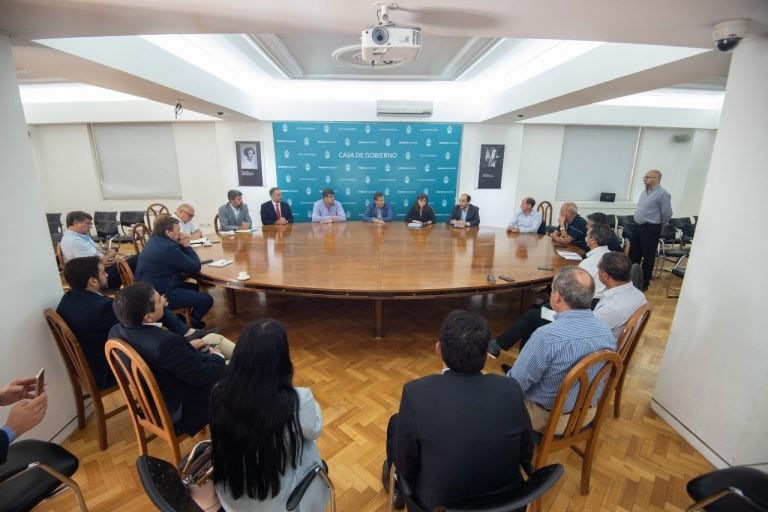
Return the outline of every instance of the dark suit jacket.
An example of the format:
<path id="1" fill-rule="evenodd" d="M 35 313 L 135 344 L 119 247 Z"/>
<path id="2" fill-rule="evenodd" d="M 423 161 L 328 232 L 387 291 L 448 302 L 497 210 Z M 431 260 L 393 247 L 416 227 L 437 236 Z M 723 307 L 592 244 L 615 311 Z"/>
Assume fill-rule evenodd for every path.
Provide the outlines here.
<path id="1" fill-rule="evenodd" d="M 522 391 L 514 380 L 500 375 L 464 374 L 448 370 L 443 375 L 432 375 L 412 381 L 404 386 L 397 423 L 395 462 L 399 474 L 409 482 L 418 501 L 430 510 L 437 506 L 459 507 L 489 505 L 498 502 L 521 485 L 520 463 L 530 464 L 533 452 L 533 442 L 530 427 L 530 420 L 524 405 Z"/>
<path id="2" fill-rule="evenodd" d="M 277 219 L 276 212 L 272 201 L 267 201 L 261 205 L 260 213 L 262 225 L 272 225 L 276 223 Z M 280 208 L 281 216 L 286 219 L 289 223 L 293 223 L 294 219 L 291 211 L 290 206 L 287 202 L 281 201 L 280 204 Z"/>
<path id="3" fill-rule="evenodd" d="M 187 274 L 194 274 L 200 271 L 201 266 L 199 257 L 192 247 L 183 247 L 164 235 L 152 235 L 140 255 L 136 270 L 136 277 L 138 281 L 150 283 L 159 293 L 164 294 L 169 290 L 180 286 L 185 280 Z"/>
<path id="4" fill-rule="evenodd" d="M 416 220 L 421 222 L 425 222 L 430 221 L 435 224 L 436 220 L 436 217 L 433 209 L 430 205 L 426 205 L 421 213 L 419 211 L 419 207 L 418 202 L 412 206 L 405 218 L 405 222 L 410 222 Z"/>
<path id="5" fill-rule="evenodd" d="M 210 392 L 213 386 L 220 380 L 225 368 L 225 359 L 215 354 L 203 353 L 195 349 L 179 335 L 148 324 L 131 328 L 118 323 L 111 330 L 108 336 L 124 340 L 136 349 L 149 366 L 157 381 L 169 412 L 178 431 L 193 435 L 209 422 L 208 405 Z"/>
<path id="6" fill-rule="evenodd" d="M 0 430 L 0 465 L 6 462 L 9 445 L 9 440 L 5 431 Z"/>
<path id="7" fill-rule="evenodd" d="M 104 349 L 111 328 L 119 322 L 114 313 L 112 299 L 90 291 L 73 289 L 64 294 L 56 310 L 71 329 L 81 346 L 97 385 L 101 390 L 116 385 L 116 380 L 107 364 Z"/>
<path id="8" fill-rule="evenodd" d="M 479 225 L 480 221 L 479 211 L 479 207 L 475 206 L 470 203 L 468 207 L 466 218 L 467 222 L 470 227 Z M 459 205 L 455 205 L 448 220 L 449 224 L 451 220 L 461 220 L 461 209 Z"/>

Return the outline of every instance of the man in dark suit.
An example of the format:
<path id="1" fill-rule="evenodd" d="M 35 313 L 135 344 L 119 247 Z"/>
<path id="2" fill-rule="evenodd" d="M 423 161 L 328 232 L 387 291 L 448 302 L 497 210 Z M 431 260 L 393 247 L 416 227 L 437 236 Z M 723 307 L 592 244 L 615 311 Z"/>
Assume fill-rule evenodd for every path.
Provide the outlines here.
<path id="1" fill-rule="evenodd" d="M 219 222 L 220 230 L 225 231 L 229 231 L 241 229 L 251 229 L 252 223 L 247 204 L 243 203 L 242 194 L 239 190 L 233 189 L 228 192 L 228 203 L 221 206 L 218 210 Z"/>
<path id="2" fill-rule="evenodd" d="M 467 194 L 462 194 L 459 199 L 459 204 L 455 205 L 448 220 L 448 224 L 454 227 L 469 227 L 478 226 L 480 222 L 479 208 L 471 204 L 471 196 Z"/>
<path id="3" fill-rule="evenodd" d="M 289 203 L 281 201 L 282 193 L 278 187 L 274 187 L 269 190 L 270 199 L 272 200 L 262 203 L 260 213 L 262 225 L 272 225 L 276 224 L 280 225 L 294 222 Z"/>
<path id="4" fill-rule="evenodd" d="M 205 323 L 201 320 L 213 305 L 213 298 L 208 294 L 199 292 L 197 285 L 185 281 L 188 275 L 199 273 L 201 266 L 200 259 L 190 244 L 189 236 L 180 232 L 178 219 L 162 214 L 155 222 L 151 236 L 140 256 L 136 271 L 136 280 L 149 283 L 160 293 L 168 297 L 168 306 L 172 309 L 187 307 L 191 308 L 192 327 L 199 329 L 205 328 Z"/>
<path id="5" fill-rule="evenodd" d="M 225 358 L 215 346 L 205 353 L 196 350 L 178 334 L 162 329 L 157 323 L 163 314 L 163 298 L 147 283 L 136 283 L 119 291 L 114 303 L 115 312 L 120 322 L 110 330 L 109 337 L 123 339 L 137 350 L 155 376 L 177 432 L 193 435 L 208 423 L 208 403 L 211 389 L 220 379 L 225 367 Z"/>
<path id="6" fill-rule="evenodd" d="M 119 322 L 113 311 L 113 299 L 101 294 L 101 290 L 106 287 L 107 277 L 104 266 L 97 256 L 71 259 L 65 266 L 64 277 L 71 289 L 61 299 L 57 308 L 57 312 L 67 324 L 81 345 L 97 386 L 102 390 L 116 385 L 116 380 L 109 368 L 105 357 L 104 348 L 110 329 Z M 197 340 L 214 331 L 191 329 L 166 307 L 161 321 L 166 328 L 184 337 L 188 341 Z M 192 345 L 199 345 L 204 342 L 196 342 Z"/>
<path id="7" fill-rule="evenodd" d="M 484 319 L 467 311 L 455 310 L 445 318 L 435 350 L 446 367 L 440 375 L 431 375 L 407 383 L 403 389 L 399 412 L 391 418 L 387 432 L 387 459 L 384 464 L 383 477 L 389 472 L 389 461 L 394 461 L 399 478 L 406 479 L 413 491 L 412 499 L 426 511 L 438 506 L 455 507 L 473 507 L 488 506 L 498 503 L 516 491 L 522 483 L 520 465 L 530 466 L 533 450 L 530 422 L 524 403 L 523 393 L 518 385 L 509 385 L 501 375 L 482 374 L 491 330 Z M 403 502 L 401 497 L 396 504 L 402 508 Z"/>

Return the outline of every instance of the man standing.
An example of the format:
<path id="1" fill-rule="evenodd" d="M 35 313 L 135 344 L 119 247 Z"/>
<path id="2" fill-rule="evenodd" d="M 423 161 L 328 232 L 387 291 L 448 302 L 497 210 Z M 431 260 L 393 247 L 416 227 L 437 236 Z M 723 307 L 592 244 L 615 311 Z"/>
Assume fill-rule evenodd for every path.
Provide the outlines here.
<path id="1" fill-rule="evenodd" d="M 459 204 L 455 205 L 449 217 L 448 224 L 454 227 L 469 227 L 478 226 L 480 222 L 479 207 L 475 206 L 471 204 L 471 196 L 468 194 L 461 194 L 459 200 Z"/>
<path id="2" fill-rule="evenodd" d="M 598 279 L 598 264 L 604 254 L 611 252 L 607 245 L 611 239 L 613 232 L 607 225 L 602 225 L 598 224 L 593 226 L 587 233 L 586 239 L 586 243 L 589 250 L 586 254 L 586 258 L 579 263 L 579 267 L 587 271 L 592 277 L 595 284 L 594 300 L 595 302 L 603 297 L 605 286 Z"/>
<path id="3" fill-rule="evenodd" d="M 218 211 L 220 230 L 225 231 L 229 231 L 241 229 L 250 229 L 252 225 L 252 221 L 249 214 L 248 205 L 242 202 L 242 193 L 238 190 L 233 189 L 228 192 L 228 203 L 221 206 Z"/>
<path id="4" fill-rule="evenodd" d="M 179 432 L 193 435 L 208 423 L 208 403 L 211 389 L 220 380 L 225 368 L 224 355 L 215 347 L 204 353 L 196 350 L 179 335 L 162 329 L 157 323 L 163 314 L 163 298 L 147 283 L 136 283 L 119 291 L 114 303 L 115 313 L 120 322 L 110 330 L 109 337 L 122 339 L 136 349 L 149 366 L 157 381 L 174 425 Z"/>
<path id="5" fill-rule="evenodd" d="M 530 416 L 533 429 L 538 432 L 543 432 L 560 386 L 569 370 L 585 356 L 601 350 L 616 350 L 616 340 L 607 325 L 595 317 L 590 308 L 594 291 L 594 284 L 590 275 L 582 269 L 570 266 L 559 270 L 553 281 L 550 302 L 556 314 L 553 322 L 536 330 L 521 351 L 517 360 L 507 375 L 517 381 L 525 395 L 525 404 Z M 562 433 L 566 426 L 577 397 L 577 389 L 571 389 L 566 400 L 563 416 L 558 421 L 556 433 Z M 595 396 L 591 405 L 595 405 L 599 396 Z M 594 406 L 590 411 L 593 418 L 596 411 Z"/>
<path id="6" fill-rule="evenodd" d="M 171 310 L 186 307 L 191 308 L 192 327 L 202 329 L 206 326 L 202 319 L 213 305 L 213 298 L 208 294 L 199 292 L 197 285 L 185 281 L 188 275 L 199 273 L 201 266 L 200 259 L 190 244 L 189 237 L 180 233 L 178 220 L 167 215 L 160 215 L 155 222 L 151 236 L 140 257 L 136 272 L 136 280 L 153 284 L 156 290 L 167 296 Z"/>
<path id="7" fill-rule="evenodd" d="M 406 384 L 403 388 L 399 412 L 390 419 L 387 431 L 387 453 L 382 478 L 386 480 L 390 461 L 394 461 L 399 477 L 407 481 L 413 491 L 412 498 L 426 511 L 437 506 L 456 507 L 479 507 L 499 503 L 522 485 L 520 466 L 530 466 L 533 448 L 529 419 L 523 404 L 523 394 L 515 382 L 497 375 L 481 373 L 486 360 L 485 353 L 490 336 L 488 325 L 483 318 L 465 311 L 455 310 L 444 319 L 435 349 L 444 366 L 442 373 L 417 379 Z M 396 489 L 396 504 L 402 509 L 402 499 Z"/>
<path id="8" fill-rule="evenodd" d="M 107 278 L 103 265 L 97 257 L 74 258 L 65 264 L 64 277 L 71 289 L 60 299 L 57 311 L 72 331 L 81 346 L 97 386 L 102 390 L 115 385 L 116 381 L 107 364 L 104 349 L 110 329 L 119 322 L 113 311 L 113 300 L 101 294 L 101 290 L 107 286 Z M 209 342 L 200 339 L 212 334 L 215 330 L 201 330 L 191 329 L 166 307 L 161 320 L 166 328 L 182 336 L 196 348 L 200 348 Z"/>
<path id="9" fill-rule="evenodd" d="M 312 222 L 317 223 L 323 223 L 346 222 L 346 214 L 340 202 L 335 200 L 334 191 L 330 187 L 322 190 L 322 199 L 315 202 L 313 206 L 312 217 Z"/>
<path id="10" fill-rule="evenodd" d="M 75 258 L 83 257 L 96 256 L 100 258 L 106 270 L 108 278 L 108 288 L 119 288 L 121 284 L 119 272 L 116 264 L 117 254 L 114 250 L 100 248 L 90 236 L 90 230 L 94 220 L 91 215 L 82 211 L 73 211 L 68 213 L 65 220 L 67 228 L 61 239 L 61 248 L 65 262 Z M 137 256 L 132 256 L 126 259 L 131 269 L 135 271 L 137 264 Z"/>
<path id="11" fill-rule="evenodd" d="M 391 222 L 393 219 L 393 214 L 390 204 L 385 201 L 384 193 L 376 191 L 373 196 L 373 203 L 368 204 L 363 217 L 366 222 L 377 223 L 381 224 L 387 222 Z"/>
<path id="12" fill-rule="evenodd" d="M 604 254 L 598 264 L 598 278 L 606 287 L 603 297 L 598 303 L 594 311 L 595 316 L 607 324 L 615 338 L 619 337 L 628 320 L 636 310 L 647 302 L 642 292 L 636 288 L 630 280 L 630 274 L 632 263 L 626 255 L 616 252 L 609 252 Z"/>
<path id="13" fill-rule="evenodd" d="M 260 210 L 262 225 L 281 225 L 295 222 L 294 221 L 290 206 L 287 202 L 282 202 L 282 191 L 277 187 L 272 187 L 269 191 L 270 201 L 267 201 L 262 204 Z"/>
<path id="14" fill-rule="evenodd" d="M 657 170 L 650 170 L 645 173 L 643 180 L 645 187 L 638 200 L 637 207 L 634 217 L 636 224 L 633 228 L 630 240 L 630 258 L 633 263 L 642 264 L 643 276 L 643 289 L 647 290 L 653 272 L 655 257 L 662 229 L 669 221 L 673 214 L 671 204 L 671 195 L 659 185 L 663 174 Z"/>
<path id="15" fill-rule="evenodd" d="M 578 213 L 578 207 L 572 202 L 566 202 L 561 206 L 558 219 L 558 230 L 552 234 L 553 241 L 563 245 L 572 244 L 583 250 L 587 248 L 585 240 L 586 232 L 586 222 Z"/>
<path id="16" fill-rule="evenodd" d="M 535 200 L 530 197 L 526 197 L 521 200 L 520 209 L 509 223 L 507 227 L 507 232 L 520 233 L 537 233 L 541 224 L 541 214 L 533 209 L 535 205 Z"/>
<path id="17" fill-rule="evenodd" d="M 176 211 L 174 217 L 178 220 L 181 233 L 188 235 L 190 239 L 194 240 L 202 237 L 202 231 L 196 227 L 192 220 L 195 215 L 195 209 L 190 204 L 184 203 L 179 206 Z"/>

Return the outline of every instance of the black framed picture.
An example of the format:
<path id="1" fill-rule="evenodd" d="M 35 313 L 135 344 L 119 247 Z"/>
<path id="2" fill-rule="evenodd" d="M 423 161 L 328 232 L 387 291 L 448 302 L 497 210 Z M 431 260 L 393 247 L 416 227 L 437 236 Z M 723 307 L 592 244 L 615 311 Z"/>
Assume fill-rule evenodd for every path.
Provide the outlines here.
<path id="1" fill-rule="evenodd" d="M 481 144 L 478 180 L 478 189 L 500 189 L 502 175 L 505 145 L 498 145 Z"/>
<path id="2" fill-rule="evenodd" d="M 238 169 L 238 180 L 239 186 L 263 186 L 263 177 L 261 159 L 260 142 L 254 141 L 236 141 L 236 146 Z"/>

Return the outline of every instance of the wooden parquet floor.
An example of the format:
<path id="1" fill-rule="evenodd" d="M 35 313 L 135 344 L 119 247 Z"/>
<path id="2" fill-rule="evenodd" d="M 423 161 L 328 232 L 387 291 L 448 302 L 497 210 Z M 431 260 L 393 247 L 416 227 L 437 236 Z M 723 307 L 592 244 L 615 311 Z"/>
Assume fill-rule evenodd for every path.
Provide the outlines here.
<path id="1" fill-rule="evenodd" d="M 454 308 L 468 309 L 486 316 L 496 334 L 516 318 L 519 298 L 514 294 L 469 298 L 385 303 L 385 338 L 380 340 L 373 339 L 373 305 L 364 301 L 307 299 L 248 293 L 238 294 L 238 316 L 230 318 L 222 289 L 210 290 L 217 303 L 207 321 L 223 328 L 223 334 L 235 340 L 241 327 L 249 321 L 266 316 L 279 318 L 288 326 L 296 385 L 311 387 L 322 407 L 325 424 L 319 445 L 337 489 L 337 502 L 339 511 L 386 511 L 387 499 L 380 480 L 387 420 L 398 408 L 402 384 L 412 379 L 441 370 L 433 349 L 443 317 Z M 589 496 L 579 495 L 581 459 L 568 449 L 557 452 L 552 459 L 566 465 L 565 477 L 543 499 L 543 511 L 679 511 L 690 504 L 684 488 L 688 479 L 712 469 L 711 465 L 650 410 L 649 403 L 677 300 L 665 298 L 669 276 L 653 281 L 648 296 L 656 308 L 628 371 L 620 420 L 609 416 L 601 432 L 601 440 L 593 469 Z M 153 509 L 142 489 L 134 465 L 139 452 L 128 416 L 122 414 L 108 421 L 110 447 L 105 453 L 98 450 L 96 426 L 90 421 L 63 444 L 80 458 L 81 467 L 74 477 L 81 486 L 91 511 L 143 511 Z M 76 511 L 74 496 L 68 493 L 40 506 L 37 510 Z M 496 360 L 489 360 L 486 371 L 499 371 L 501 363 L 512 363 L 515 349 Z M 167 458 L 169 452 L 158 440 L 150 442 L 150 454 Z M 182 453 L 205 435 L 183 442 Z"/>

